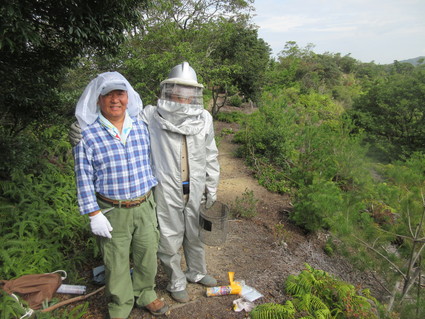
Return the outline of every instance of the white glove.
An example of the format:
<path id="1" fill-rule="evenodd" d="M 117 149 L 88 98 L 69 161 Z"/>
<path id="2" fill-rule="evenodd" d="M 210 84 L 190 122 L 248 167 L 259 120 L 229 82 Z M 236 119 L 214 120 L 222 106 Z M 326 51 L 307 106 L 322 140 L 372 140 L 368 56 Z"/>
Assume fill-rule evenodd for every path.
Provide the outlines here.
<path id="1" fill-rule="evenodd" d="M 80 141 L 82 138 L 81 129 L 79 125 L 78 121 L 77 121 L 72 124 L 71 123 L 70 129 L 68 134 L 69 140 L 71 144 L 73 147 L 77 145 Z"/>
<path id="2" fill-rule="evenodd" d="M 217 197 L 216 193 L 209 193 L 209 191 L 206 195 L 206 206 L 205 204 L 206 209 L 208 209 L 213 205 L 217 198 Z"/>
<path id="3" fill-rule="evenodd" d="M 108 238 L 112 238 L 111 232 L 113 229 L 108 219 L 101 212 L 93 216 L 89 216 L 90 220 L 90 224 L 92 232 L 96 235 Z"/>

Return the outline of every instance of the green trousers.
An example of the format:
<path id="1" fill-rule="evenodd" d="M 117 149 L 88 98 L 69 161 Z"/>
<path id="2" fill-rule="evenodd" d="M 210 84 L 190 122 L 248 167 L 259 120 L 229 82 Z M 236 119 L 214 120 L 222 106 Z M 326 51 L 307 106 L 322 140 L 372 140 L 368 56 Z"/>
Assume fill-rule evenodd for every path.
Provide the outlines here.
<path id="1" fill-rule="evenodd" d="M 159 233 L 153 193 L 146 201 L 135 208 L 115 208 L 105 214 L 113 227 L 112 238 L 98 237 L 98 241 L 105 267 L 106 293 L 110 300 L 108 304 L 110 318 L 127 318 L 133 309 L 135 297 L 138 306 L 143 307 L 158 298 L 154 290 L 157 271 L 157 253 L 159 238 Z M 108 203 L 98 200 L 99 206 L 103 209 L 110 207 Z M 134 265 L 132 275 L 130 273 L 130 257 L 132 257 Z"/>

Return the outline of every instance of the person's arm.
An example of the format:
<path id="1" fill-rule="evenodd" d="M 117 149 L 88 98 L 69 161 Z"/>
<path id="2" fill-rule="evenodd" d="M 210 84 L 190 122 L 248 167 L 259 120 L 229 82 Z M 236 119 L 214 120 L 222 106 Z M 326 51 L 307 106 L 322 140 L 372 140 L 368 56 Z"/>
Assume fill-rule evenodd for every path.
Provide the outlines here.
<path id="1" fill-rule="evenodd" d="M 74 155 L 75 167 L 74 165 L 76 179 L 77 193 L 78 202 L 81 214 L 83 215 L 100 210 L 100 208 L 97 203 L 95 192 L 94 183 L 94 171 L 92 163 L 93 152 L 91 148 L 87 146 L 87 145 L 83 139 L 80 144 L 79 142 L 73 149 Z"/>
<path id="2" fill-rule="evenodd" d="M 217 198 L 217 190 L 219 182 L 220 168 L 218 160 L 218 151 L 215 140 L 214 136 L 214 132 L 213 121 L 211 116 L 208 112 L 206 119 L 206 142 L 205 140 L 206 148 L 206 207 L 210 208 Z"/>
<path id="3" fill-rule="evenodd" d="M 78 200 L 81 214 L 88 214 L 90 219 L 90 224 L 92 232 L 96 235 L 109 238 L 112 238 L 111 232 L 113 229 L 108 219 L 102 213 L 97 203 L 95 193 L 93 181 L 93 176 L 92 153 L 91 149 L 85 144 L 83 139 L 80 144 L 79 142 L 73 150 L 74 152 L 75 166 Z"/>
<path id="4" fill-rule="evenodd" d="M 146 106 L 140 110 L 138 117 L 144 122 L 148 125 L 149 125 L 155 111 L 156 107 L 152 105 L 148 105 Z"/>

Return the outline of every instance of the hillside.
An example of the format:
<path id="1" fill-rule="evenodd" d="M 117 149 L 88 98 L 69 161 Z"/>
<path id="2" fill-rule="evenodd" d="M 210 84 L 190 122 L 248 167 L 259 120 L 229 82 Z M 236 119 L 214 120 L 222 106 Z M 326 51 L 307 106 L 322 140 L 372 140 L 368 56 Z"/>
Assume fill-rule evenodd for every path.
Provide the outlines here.
<path id="1" fill-rule="evenodd" d="M 336 256 L 330 257 L 324 253 L 323 248 L 327 235 L 323 234 L 306 235 L 287 221 L 287 215 L 291 208 L 291 204 L 286 197 L 271 193 L 259 186 L 252 173 L 245 165 L 242 159 L 235 157 L 236 144 L 232 143 L 233 134 L 227 134 L 238 129 L 237 125 L 220 122 L 216 122 L 215 126 L 218 139 L 219 157 L 221 168 L 221 177 L 217 199 L 231 206 L 247 190 L 251 190 L 258 201 L 256 207 L 258 215 L 251 220 L 230 218 L 227 239 L 224 245 L 217 247 L 207 247 L 207 262 L 209 273 L 217 278 L 220 285 L 228 284 L 228 271 L 235 271 L 235 279 L 245 280 L 246 284 L 258 290 L 265 297 L 256 301 L 256 304 L 267 302 L 283 303 L 287 298 L 283 291 L 283 285 L 288 275 L 300 273 L 306 262 L 317 269 L 322 269 L 341 279 L 354 284 L 370 288 L 375 295 L 379 295 L 380 286 L 373 274 L 354 270 L 348 261 Z M 167 318 L 178 319 L 199 319 L 214 318 L 221 319 L 246 317 L 246 313 L 232 311 L 232 302 L 239 297 L 234 295 L 215 297 L 205 297 L 205 288 L 195 284 L 188 284 L 188 291 L 192 300 L 186 304 L 180 304 L 173 301 L 165 290 L 167 282 L 166 276 L 160 266 L 157 281 L 157 293 L 171 306 Z M 103 292 L 89 299 L 91 311 L 82 318 L 104 318 L 107 313 Z M 129 319 L 153 317 L 147 312 L 140 309 L 134 309 Z"/>
<path id="2" fill-rule="evenodd" d="M 423 60 L 422 61 L 423 64 L 425 61 L 425 56 L 420 56 L 418 57 L 405 60 L 401 61 L 398 62 L 405 63 L 409 63 L 415 66 L 420 64 L 419 61 L 419 60 Z"/>

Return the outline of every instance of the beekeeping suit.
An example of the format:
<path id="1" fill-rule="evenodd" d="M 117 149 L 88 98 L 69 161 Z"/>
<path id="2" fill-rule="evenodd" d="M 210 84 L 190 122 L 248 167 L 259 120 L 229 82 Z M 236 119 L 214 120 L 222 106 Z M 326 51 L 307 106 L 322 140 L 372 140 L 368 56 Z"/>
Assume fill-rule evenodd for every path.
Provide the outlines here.
<path id="1" fill-rule="evenodd" d="M 167 289 L 171 292 L 181 291 L 186 288 L 187 280 L 191 282 L 199 282 L 207 273 L 204 247 L 199 238 L 199 218 L 201 201 L 205 199 L 207 206 L 212 205 L 216 198 L 219 175 L 218 151 L 215 142 L 212 116 L 203 107 L 202 91 L 203 86 L 197 82 L 196 72 L 185 62 L 173 67 L 167 79 L 161 82 L 161 95 L 156 106 L 149 105 L 144 108 L 142 117 L 148 125 L 151 141 L 154 174 L 158 180 L 158 185 L 155 190 L 155 196 L 157 203 L 157 213 L 160 230 L 160 242 L 158 255 L 170 280 Z M 184 273 L 181 268 L 181 256 L 178 249 L 183 246 L 187 268 Z"/>

